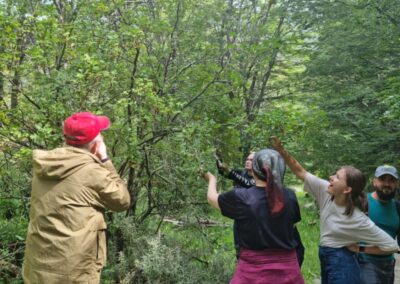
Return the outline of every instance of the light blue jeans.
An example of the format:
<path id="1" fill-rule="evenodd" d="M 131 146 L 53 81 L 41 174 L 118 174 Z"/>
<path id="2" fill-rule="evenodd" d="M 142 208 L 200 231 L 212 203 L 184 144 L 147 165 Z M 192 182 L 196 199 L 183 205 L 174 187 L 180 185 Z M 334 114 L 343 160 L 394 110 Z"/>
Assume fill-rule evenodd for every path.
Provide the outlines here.
<path id="1" fill-rule="evenodd" d="M 346 248 L 336 248 L 324 247 L 320 246 L 319 250 L 319 254 L 321 269 L 321 284 L 361 284 L 360 273 L 360 269 L 357 260 L 356 254 L 350 251 Z"/>

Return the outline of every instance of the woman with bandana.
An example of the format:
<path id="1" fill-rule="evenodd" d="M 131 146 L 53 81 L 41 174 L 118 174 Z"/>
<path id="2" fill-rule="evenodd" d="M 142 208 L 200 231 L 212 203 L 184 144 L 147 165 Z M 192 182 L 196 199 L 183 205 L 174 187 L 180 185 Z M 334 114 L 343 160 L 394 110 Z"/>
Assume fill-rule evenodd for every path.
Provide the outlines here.
<path id="1" fill-rule="evenodd" d="M 266 149 L 258 152 L 254 155 L 252 166 L 255 180 L 255 186 L 248 188 L 236 188 L 226 193 L 218 194 L 216 177 L 209 172 L 203 176 L 208 182 L 208 202 L 214 207 L 221 210 L 223 215 L 236 221 L 238 232 L 238 242 L 240 246 L 240 252 L 236 270 L 230 284 L 251 283 L 279 283 L 283 284 L 296 283 L 304 283 L 296 256 L 296 241 L 293 228 L 301 219 L 299 207 L 296 196 L 292 190 L 284 188 L 283 181 L 285 170 L 285 163 L 279 153 L 271 149 Z"/>
<path id="2" fill-rule="evenodd" d="M 220 157 L 216 153 L 216 160 L 218 171 L 220 174 L 234 181 L 234 187 L 249 188 L 253 187 L 255 185 L 255 181 L 253 172 L 252 168 L 253 160 L 255 152 L 250 152 L 246 159 L 245 165 L 245 169 L 241 170 L 235 169 L 231 170 L 227 164 L 223 163 Z M 301 237 L 296 227 L 294 227 L 294 234 L 297 244 L 296 248 L 296 252 L 297 258 L 301 268 L 304 258 L 305 249 L 302 242 Z M 236 258 L 239 260 L 240 246 L 237 240 L 238 239 L 237 232 L 237 226 L 235 221 L 233 228 L 234 235 L 234 242 L 236 253 Z"/>

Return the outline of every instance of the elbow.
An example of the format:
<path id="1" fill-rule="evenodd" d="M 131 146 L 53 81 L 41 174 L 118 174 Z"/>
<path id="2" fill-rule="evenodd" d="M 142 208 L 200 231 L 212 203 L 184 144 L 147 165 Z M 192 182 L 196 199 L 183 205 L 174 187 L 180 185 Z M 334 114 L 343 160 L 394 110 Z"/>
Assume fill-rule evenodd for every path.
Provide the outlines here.
<path id="1" fill-rule="evenodd" d="M 210 205 L 212 205 L 212 204 L 214 201 L 213 196 L 210 194 L 207 195 L 207 200 Z"/>
<path id="2" fill-rule="evenodd" d="M 218 199 L 218 195 L 207 195 L 207 200 L 210 205 L 215 208 L 219 209 Z"/>
<path id="3" fill-rule="evenodd" d="M 130 198 L 129 201 L 126 202 L 121 204 L 121 208 L 120 206 L 121 210 L 119 211 L 125 211 L 129 209 L 130 207 Z"/>
<path id="4" fill-rule="evenodd" d="M 110 208 L 114 211 L 119 212 L 125 211 L 129 209 L 131 204 L 131 199 L 129 194 L 127 194 L 127 195 L 115 201 L 113 208 Z"/>
<path id="5" fill-rule="evenodd" d="M 380 246 L 379 248 L 383 251 L 389 253 L 395 253 L 399 251 L 399 248 L 396 240 L 392 240 L 394 241 L 390 243 L 390 246 L 383 246 L 385 247 Z"/>
<path id="6" fill-rule="evenodd" d="M 299 171 L 296 173 L 297 178 L 304 181 L 307 173 L 307 171 L 303 169 Z"/>
<path id="7" fill-rule="evenodd" d="M 121 208 L 124 208 L 120 211 L 124 211 L 129 209 L 131 204 L 131 198 L 129 194 L 128 194 L 126 198 L 124 198 L 124 200 L 121 205 Z"/>
<path id="8" fill-rule="evenodd" d="M 117 205 L 110 209 L 113 210 L 111 211 L 120 212 L 125 211 L 129 209 L 130 207 L 130 203 L 120 203 Z"/>
<path id="9" fill-rule="evenodd" d="M 382 248 L 379 249 L 383 252 L 380 253 L 380 255 L 390 255 L 396 253 L 397 253 L 399 252 L 399 248 L 395 248 L 397 249 L 392 248 L 389 250 L 388 251 L 386 247 L 385 249 Z"/>

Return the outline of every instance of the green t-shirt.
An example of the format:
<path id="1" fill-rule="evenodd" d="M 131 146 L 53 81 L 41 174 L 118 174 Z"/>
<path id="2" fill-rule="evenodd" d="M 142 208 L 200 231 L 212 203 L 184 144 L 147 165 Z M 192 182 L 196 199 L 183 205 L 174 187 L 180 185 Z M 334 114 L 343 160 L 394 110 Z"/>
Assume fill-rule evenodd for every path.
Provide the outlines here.
<path id="1" fill-rule="evenodd" d="M 396 206 L 394 199 L 393 199 L 388 202 L 381 202 L 372 197 L 372 193 L 368 193 L 368 215 L 371 220 L 380 228 L 390 235 L 394 240 L 400 228 L 400 218 Z M 365 261 L 372 260 L 378 261 L 381 259 L 394 259 L 393 254 L 389 255 L 373 255 L 364 253 L 360 255 Z"/>

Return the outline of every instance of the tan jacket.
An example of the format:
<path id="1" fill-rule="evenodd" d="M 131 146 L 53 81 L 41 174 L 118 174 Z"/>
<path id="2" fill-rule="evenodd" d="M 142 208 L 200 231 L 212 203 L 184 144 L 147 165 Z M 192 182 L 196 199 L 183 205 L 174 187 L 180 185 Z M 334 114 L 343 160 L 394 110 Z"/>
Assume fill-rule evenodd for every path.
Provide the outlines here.
<path id="1" fill-rule="evenodd" d="M 25 283 L 43 284 L 62 283 L 99 283 L 100 273 L 106 259 L 106 245 L 105 236 L 106 224 L 103 216 L 105 209 L 120 211 L 128 209 L 130 202 L 130 197 L 126 185 L 117 173 L 110 160 L 102 164 L 96 156 L 84 150 L 67 146 L 49 151 L 35 150 L 33 154 L 33 172 L 32 189 L 30 205 L 30 221 L 27 235 L 23 274 Z"/>

